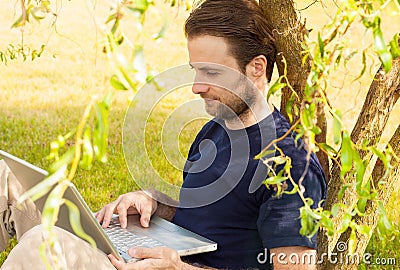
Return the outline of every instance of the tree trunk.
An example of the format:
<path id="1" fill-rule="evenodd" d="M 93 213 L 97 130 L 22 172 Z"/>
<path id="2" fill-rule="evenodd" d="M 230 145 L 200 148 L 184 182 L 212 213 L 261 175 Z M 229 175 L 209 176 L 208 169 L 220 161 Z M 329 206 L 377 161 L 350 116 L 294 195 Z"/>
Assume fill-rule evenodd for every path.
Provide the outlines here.
<path id="1" fill-rule="evenodd" d="M 371 85 L 362 109 L 356 124 L 351 134 L 352 141 L 357 145 L 361 145 L 364 139 L 368 139 L 371 145 L 376 144 L 379 140 L 382 133 L 385 127 L 391 112 L 399 97 L 400 93 L 399 87 L 400 83 L 400 58 L 398 58 L 393 60 L 393 64 L 392 68 L 388 74 L 384 73 L 382 66 L 378 71 Z M 332 177 L 329 183 L 329 195 L 326 204 L 327 209 L 337 202 L 337 196 L 343 182 L 340 179 L 340 167 L 334 164 L 331 172 Z M 365 158 L 366 153 L 362 151 L 359 153 L 361 158 Z"/>
<path id="2" fill-rule="evenodd" d="M 338 250 L 336 245 L 333 251 L 333 254 L 339 254 L 343 255 L 342 258 L 349 256 L 348 258 L 355 258 L 352 260 L 344 260 L 340 263 L 332 264 L 327 260 L 320 267 L 320 269 L 329 270 L 339 270 L 346 269 L 357 270 L 358 262 L 362 262 L 364 253 L 370 239 L 370 236 L 357 233 L 357 239 L 356 246 L 353 257 L 349 254 L 347 250 Z M 394 190 L 398 189 L 400 186 L 400 161 L 394 159 L 391 163 L 394 169 L 388 177 L 384 188 L 381 188 L 378 192 L 378 198 L 385 205 L 387 204 Z M 366 225 L 370 227 L 372 231 L 376 228 L 379 218 L 379 214 L 377 210 L 377 204 L 370 201 L 368 201 L 365 211 L 365 216 L 355 216 L 355 222 L 359 225 Z M 385 169 L 382 162 L 377 162 L 372 173 L 372 177 L 375 187 L 379 186 L 378 182 L 385 175 Z M 389 143 L 392 147 L 395 155 L 400 156 L 400 125 L 399 125 Z M 352 229 L 348 229 L 339 238 L 338 243 L 348 243 Z M 338 259 L 341 256 L 336 255 Z"/>
<path id="3" fill-rule="evenodd" d="M 260 0 L 260 5 L 273 30 L 277 52 L 277 65 L 280 76 L 284 74 L 285 65 L 282 61 L 284 56 L 287 64 L 287 79 L 299 98 L 295 100 L 293 107 L 299 108 L 304 95 L 304 90 L 311 67 L 311 63 L 307 61 L 302 65 L 303 50 L 301 44 L 308 33 L 304 24 L 299 21 L 292 0 Z M 392 70 L 386 75 L 381 67 L 371 85 L 361 113 L 351 135 L 352 141 L 359 146 L 367 138 L 372 146 L 377 143 L 386 125 L 392 109 L 399 97 L 400 86 L 400 59 L 394 59 Z M 317 154 L 327 176 L 329 192 L 325 206 L 327 210 L 338 201 L 338 194 L 344 182 L 340 179 L 340 167 L 333 163 L 330 171 L 328 157 L 321 152 Z M 400 178 L 398 167 L 387 180 L 387 186 L 379 191 L 379 196 L 385 203 Z M 376 206 L 369 202 L 367 206 L 369 217 L 357 217 L 357 221 L 361 224 L 368 224 L 375 228 L 377 220 L 375 212 Z M 326 121 L 323 107 L 318 107 L 318 126 L 324 131 L 316 138 L 317 142 L 326 142 Z M 319 255 L 328 251 L 328 244 L 332 247 L 336 244 L 336 239 L 330 243 L 321 231 L 317 250 Z M 292 90 L 287 87 L 282 90 L 281 111 L 288 119 L 285 108 L 292 95 Z M 357 252 L 363 253 L 370 237 L 360 237 L 357 246 Z M 346 192 L 343 203 L 350 205 L 354 204 L 355 198 L 350 196 L 350 192 Z M 379 179 L 379 161 L 374 168 L 374 179 Z M 331 265 L 319 265 L 319 269 L 334 269 Z M 348 241 L 348 231 L 341 236 L 341 240 Z M 391 141 L 395 142 L 399 136 L 397 130 Z M 361 158 L 369 158 L 364 152 L 360 152 Z M 346 182 L 352 183 L 356 180 L 347 177 Z M 347 269 L 345 265 L 336 269 Z M 400 141 L 395 144 L 400 146 Z M 336 222 L 340 222 L 340 216 Z"/>
<path id="4" fill-rule="evenodd" d="M 393 59 L 393 65 L 391 71 L 385 75 L 382 66 L 378 71 L 371 85 L 361 112 L 351 135 L 352 140 L 356 145 L 361 145 L 364 139 L 368 139 L 371 145 L 378 143 L 393 108 L 400 96 L 400 58 Z M 338 203 L 338 194 L 343 184 L 343 180 L 340 179 L 340 168 L 335 164 L 332 169 L 331 178 L 328 186 L 329 194 L 325 205 L 325 209 L 329 209 L 336 203 Z M 327 237 L 320 234 L 318 254 L 327 253 L 331 250 L 335 251 L 337 241 L 347 243 L 350 235 L 350 231 L 346 231 L 343 235 L 339 235 L 328 243 Z M 387 177 L 385 187 L 379 190 L 379 197 L 385 204 L 390 196 L 394 188 L 399 181 L 400 176 L 398 163 L 396 169 L 389 178 Z M 375 212 L 376 206 L 369 202 L 367 216 L 355 218 L 360 225 L 369 225 L 373 230 L 376 226 L 377 216 Z M 354 188 L 348 191 L 346 191 L 341 202 L 349 206 L 355 205 L 356 201 L 355 181 L 354 177 L 347 176 L 345 182 L 353 184 Z M 383 175 L 382 163 L 378 160 L 374 168 L 372 176 L 375 186 L 378 186 L 377 182 Z M 370 237 L 358 235 L 358 241 L 356 251 L 359 254 L 363 254 L 370 238 Z M 395 151 L 399 151 L 400 143 L 400 132 L 398 127 L 390 142 L 390 144 Z M 353 269 L 350 265 L 345 268 L 343 266 L 329 265 L 327 260 L 322 266 L 321 264 L 320 269 Z M 339 213 L 334 220 L 336 229 L 340 226 L 343 213 Z M 370 159 L 365 152 L 361 151 L 359 153 L 362 158 Z"/>
<path id="5" fill-rule="evenodd" d="M 304 24 L 299 21 L 292 0 L 260 0 L 260 5 L 273 31 L 274 43 L 277 50 L 277 59 L 276 63 L 280 75 L 283 75 L 285 71 L 285 64 L 282 62 L 283 56 L 287 64 L 287 78 L 294 91 L 298 95 L 299 99 L 296 98 L 293 105 L 292 114 L 294 117 L 293 123 L 299 118 L 294 115 L 295 107 L 299 108 L 304 96 L 304 90 L 311 67 L 310 61 L 306 61 L 303 65 L 302 60 L 304 55 L 300 54 L 304 51 L 301 45 L 305 40 L 305 36 L 307 36 L 308 32 Z M 325 114 L 323 106 L 319 106 L 317 111 L 318 119 L 318 125 L 322 130 L 321 134 L 316 136 L 316 141 L 320 143 L 326 142 L 327 127 Z M 280 111 L 289 119 L 285 108 L 292 95 L 292 91 L 289 87 L 285 87 L 282 92 Z M 327 155 L 321 151 L 316 153 L 323 168 L 327 178 L 329 178 L 329 160 Z"/>

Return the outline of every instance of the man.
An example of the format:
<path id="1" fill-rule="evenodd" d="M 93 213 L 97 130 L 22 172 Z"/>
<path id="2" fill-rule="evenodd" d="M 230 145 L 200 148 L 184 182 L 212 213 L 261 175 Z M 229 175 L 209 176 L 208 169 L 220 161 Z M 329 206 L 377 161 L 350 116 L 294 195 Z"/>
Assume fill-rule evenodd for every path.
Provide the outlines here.
<path id="1" fill-rule="evenodd" d="M 116 269 L 198 269 L 210 267 L 220 269 L 272 269 L 266 250 L 270 251 L 275 269 L 315 269 L 315 265 L 302 264 L 292 265 L 289 257 L 294 254 L 298 257 L 315 255 L 316 237 L 309 239 L 300 235 L 299 209 L 303 204 L 298 194 L 277 197 L 273 188 L 269 189 L 261 182 L 268 177 L 268 169 L 261 160 L 254 159 L 271 141 L 272 137 L 282 138 L 290 126 L 282 115 L 265 101 L 265 97 L 271 75 L 276 54 L 268 25 L 255 0 L 207 0 L 194 10 L 186 21 L 185 30 L 188 40 L 190 64 L 197 74 L 192 91 L 204 98 L 206 111 L 215 118 L 204 126 L 191 146 L 183 175 L 184 179 L 178 207 L 169 206 L 165 195 L 154 191 L 138 191 L 125 194 L 99 211 L 96 216 L 103 227 L 107 227 L 113 214 L 119 214 L 121 226 L 126 227 L 126 215 L 140 213 L 142 226 L 148 227 L 151 215 L 156 214 L 218 243 L 218 251 L 180 258 L 175 251 L 167 248 L 132 248 L 128 251 L 132 257 L 144 259 L 135 263 L 124 263 L 109 255 L 109 262 L 104 260 L 105 256 L 98 254 L 99 260 L 92 268 L 108 267 L 111 263 Z M 277 142 L 277 148 L 292 159 L 291 177 L 297 182 L 304 175 L 302 183 L 305 189 L 305 196 L 312 198 L 316 205 L 326 194 L 325 178 L 320 165 L 314 154 L 308 161 L 301 140 L 295 143 L 293 134 Z M 66 233 L 57 230 L 61 236 L 65 252 L 78 258 L 73 264 L 78 266 L 79 256 L 68 249 L 67 244 L 77 240 Z M 36 233 L 29 231 L 23 236 L 20 244 L 15 248 L 18 253 L 18 246 L 40 234 L 40 230 L 35 227 Z M 81 244 L 81 251 L 90 249 L 87 245 Z M 282 167 L 270 165 L 278 172 Z M 11 251 L 9 261 L 16 258 Z M 287 182 L 289 189 L 293 186 Z"/>

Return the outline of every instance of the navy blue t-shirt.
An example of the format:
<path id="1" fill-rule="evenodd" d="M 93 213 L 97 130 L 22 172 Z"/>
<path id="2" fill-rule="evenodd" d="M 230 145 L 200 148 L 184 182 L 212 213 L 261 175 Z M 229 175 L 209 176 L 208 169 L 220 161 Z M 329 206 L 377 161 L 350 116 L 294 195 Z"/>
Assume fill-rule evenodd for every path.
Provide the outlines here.
<path id="1" fill-rule="evenodd" d="M 274 139 L 282 137 L 290 127 L 284 116 L 275 109 L 273 113 L 258 123 L 245 129 L 239 130 L 229 130 L 222 120 L 214 119 L 207 123 L 198 134 L 191 147 L 183 175 L 184 181 L 180 195 L 180 205 L 177 209 L 173 222 L 212 240 L 218 244 L 218 249 L 214 251 L 185 257 L 186 261 L 218 268 L 235 269 L 254 267 L 261 269 L 273 269 L 269 263 L 269 258 L 265 258 L 265 249 L 289 246 L 303 246 L 316 248 L 316 236 L 310 239 L 299 234 L 300 227 L 299 209 L 303 204 L 298 194 L 290 195 L 285 194 L 279 198 L 274 196 L 275 192 L 272 188 L 268 189 L 262 182 L 267 178 L 268 169 L 261 161 L 253 158 Z M 326 196 L 326 186 L 324 174 L 315 155 L 312 155 L 306 175 L 302 183 L 306 190 L 305 196 L 314 199 L 315 205 Z M 292 160 L 291 174 L 294 180 L 298 182 L 306 167 L 306 151 L 301 140 L 295 141 L 295 133 L 277 143 L 277 147 L 281 149 L 285 155 L 290 156 Z M 289 189 L 293 188 L 289 183 Z"/>

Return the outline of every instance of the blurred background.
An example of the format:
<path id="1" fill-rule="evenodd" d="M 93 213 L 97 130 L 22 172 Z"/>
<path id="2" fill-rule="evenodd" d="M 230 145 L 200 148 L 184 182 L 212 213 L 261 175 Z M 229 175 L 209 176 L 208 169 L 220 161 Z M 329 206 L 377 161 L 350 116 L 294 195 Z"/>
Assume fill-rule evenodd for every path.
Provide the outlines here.
<path id="1" fill-rule="evenodd" d="M 104 38 L 102 30 L 110 12 L 110 2 L 103 0 L 94 1 L 57 1 L 57 15 L 37 23 L 33 22 L 24 28 L 23 39 L 24 45 L 39 50 L 43 43 L 46 47 L 40 57 L 35 59 L 18 59 L 0 63 L 0 148 L 45 169 L 50 163 L 46 158 L 49 152 L 51 142 L 59 135 L 65 135 L 78 124 L 84 109 L 94 95 L 104 96 L 111 88 L 110 79 L 114 72 L 103 50 Z M 122 151 L 122 129 L 125 113 L 134 94 L 126 91 L 117 91 L 111 108 L 108 159 L 106 164 L 97 163 L 90 172 L 79 170 L 74 182 L 93 211 L 113 200 L 120 194 L 138 189 L 126 166 Z M 139 41 L 143 44 L 147 68 L 159 72 L 175 66 L 189 63 L 183 29 L 184 22 L 189 13 L 181 6 L 172 7 L 163 1 L 157 0 L 153 9 L 147 16 L 145 25 L 146 35 L 137 35 L 128 14 L 121 26 L 127 34 L 131 42 Z M 361 109 L 368 88 L 379 65 L 377 58 L 367 63 L 367 70 L 361 81 L 353 82 L 361 71 L 360 56 L 351 57 L 352 49 L 348 50 L 349 61 L 346 68 L 341 68 L 328 79 L 328 94 L 332 105 L 342 111 L 346 128 L 351 130 Z M 146 139 L 150 142 L 146 145 L 153 167 L 169 182 L 180 184 L 181 172 L 169 164 L 167 159 L 163 158 L 160 139 L 162 119 L 183 102 L 194 98 L 189 88 L 160 102 L 151 118 Z M 295 2 L 302 21 L 306 19 L 306 27 L 311 30 L 309 37 L 314 38 L 334 14 L 336 7 L 333 1 L 323 3 L 303 0 Z M 19 6 L 17 1 L 1 1 L 0 6 L 0 51 L 6 51 L 10 44 L 21 44 L 21 29 L 10 28 L 18 16 Z M 396 256 L 399 264 L 399 237 L 390 243 L 381 243 L 377 237 L 373 237 L 366 252 L 379 256 L 386 257 Z M 178 151 L 185 157 L 191 142 L 204 120 L 199 120 L 187 124 L 181 131 Z M 365 33 L 363 28 L 353 27 L 343 42 L 356 50 L 371 43 L 371 33 Z M 386 42 L 400 29 L 400 22 L 391 20 L 390 5 L 382 17 L 382 28 Z M 390 138 L 400 120 L 400 104 L 397 104 L 389 121 L 388 128 L 383 132 L 381 145 Z M 394 218 L 398 227 L 400 219 L 400 192 L 396 190 L 388 207 L 389 214 Z M 164 38 L 155 42 L 152 36 L 160 31 L 167 19 L 168 25 Z M 122 47 L 129 60 L 132 48 L 127 45 Z M 273 103 L 279 108 L 279 95 L 273 98 Z M 2 252 L 2 260 L 8 252 Z M 365 269 L 366 265 L 361 265 L 359 269 Z M 367 269 L 380 269 L 372 266 Z M 275 70 L 274 79 L 278 77 Z"/>

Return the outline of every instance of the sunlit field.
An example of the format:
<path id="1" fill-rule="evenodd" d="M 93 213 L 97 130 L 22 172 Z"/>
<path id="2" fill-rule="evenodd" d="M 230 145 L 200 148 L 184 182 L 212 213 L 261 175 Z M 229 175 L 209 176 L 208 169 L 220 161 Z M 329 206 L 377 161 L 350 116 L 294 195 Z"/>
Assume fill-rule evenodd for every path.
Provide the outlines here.
<path id="1" fill-rule="evenodd" d="M 6 65 L 0 62 L 0 148 L 33 164 L 46 169 L 50 163 L 46 158 L 49 152 L 51 142 L 60 134 L 64 135 L 77 126 L 85 107 L 95 95 L 102 97 L 111 89 L 109 81 L 113 71 L 103 51 L 103 37 L 101 29 L 109 14 L 108 1 L 102 0 L 96 2 L 95 10 L 88 5 L 89 1 L 60 1 L 57 19 L 53 27 L 51 19 L 25 27 L 24 44 L 38 50 L 43 43 L 46 48 L 40 58 L 33 60 L 10 60 Z M 126 166 L 122 149 L 122 132 L 126 110 L 134 93 L 119 91 L 115 95 L 111 109 L 108 163 L 96 163 L 90 171 L 79 170 L 73 181 L 93 211 L 113 200 L 120 194 L 139 189 Z M 178 161 L 178 166 L 174 166 L 169 159 L 164 156 L 161 142 L 163 121 L 183 102 L 197 98 L 190 92 L 190 88 L 185 88 L 161 101 L 150 116 L 146 132 L 146 150 L 152 165 L 147 171 L 141 171 L 143 179 L 154 170 L 164 179 L 171 183 L 180 185 L 182 178 L 179 168 L 197 131 L 206 120 L 199 119 L 179 128 L 178 136 L 179 140 L 173 159 Z M 183 7 L 170 7 L 162 1 L 156 1 L 159 12 L 154 11 L 147 19 L 146 27 L 149 36 L 143 39 L 145 44 L 144 50 L 148 68 L 159 72 L 188 62 L 183 26 L 188 13 Z M 357 58 L 348 62 L 347 69 L 341 69 L 328 79 L 330 100 L 332 104 L 342 111 L 346 127 L 350 130 L 355 122 L 374 74 L 379 66 L 378 60 L 370 64 L 361 82 L 352 82 L 362 69 Z M 5 51 L 9 44 L 17 44 L 21 39 L 21 31 L 9 28 L 17 18 L 15 1 L 1 1 L 0 9 L 0 51 Z M 325 25 L 333 11 L 332 5 L 322 9 L 321 4 L 317 3 L 301 12 L 302 19 L 307 18 L 307 28 L 312 29 L 310 36 L 314 37 L 319 29 Z M 400 265 L 400 237 L 384 245 L 375 235 L 371 241 L 367 251 L 377 257 L 387 258 L 397 256 L 397 265 Z M 392 114 L 388 127 L 382 135 L 382 145 L 389 139 L 400 121 L 400 104 L 397 104 Z M 362 44 L 367 44 L 369 40 L 360 29 L 350 29 L 348 44 L 355 49 Z M 396 191 L 388 207 L 388 211 L 398 226 L 400 221 L 400 192 Z M 400 22 L 392 22 L 389 13 L 383 20 L 386 41 L 400 28 Z M 163 24 L 164 16 L 168 18 L 168 29 L 164 39 L 155 43 L 150 37 L 159 31 Z M 382 269 L 382 266 L 369 266 L 361 265 L 360 269 Z M 301 1 L 298 5 L 299 10 L 313 1 Z M 128 19 L 123 27 L 128 33 L 131 28 Z M 279 96 L 273 98 L 274 104 L 279 108 Z M 1 262 L 7 257 L 7 251 L 0 255 Z M 124 50 L 129 55 L 129 48 L 125 45 Z M 133 41 L 136 33 L 130 33 Z"/>

